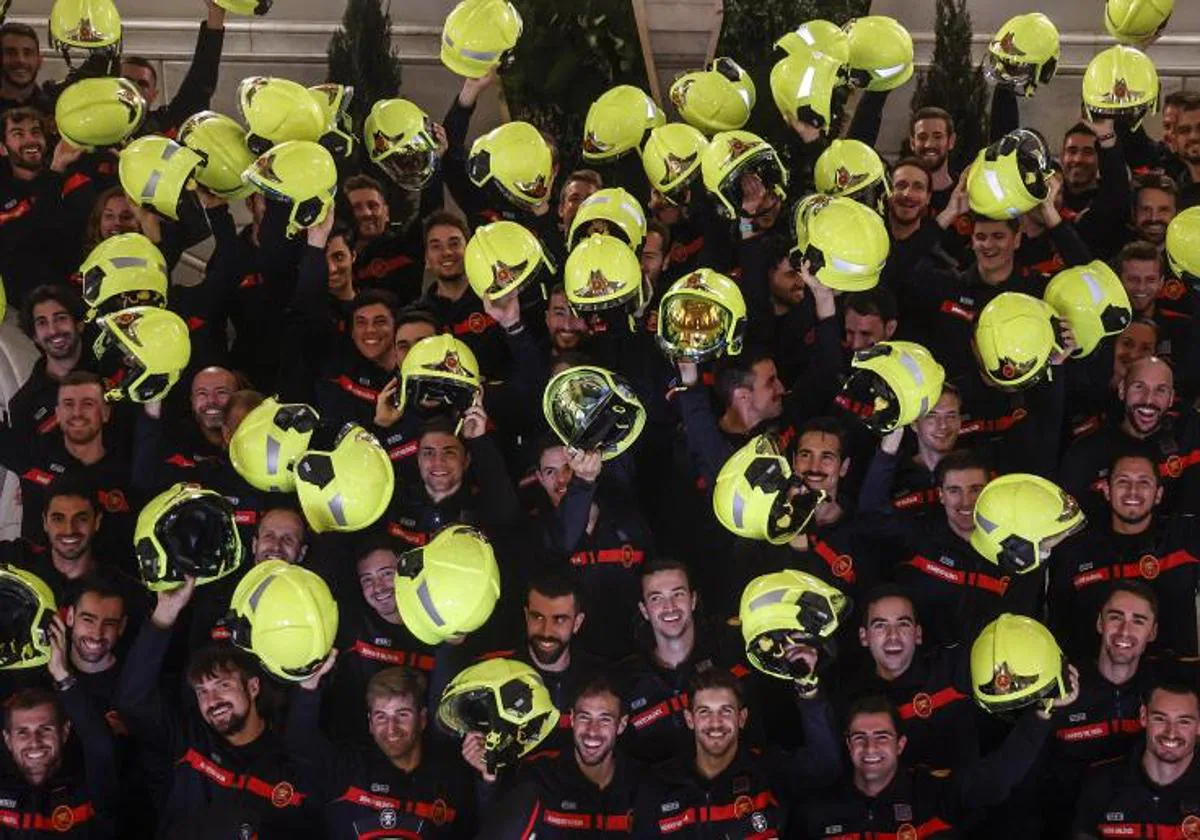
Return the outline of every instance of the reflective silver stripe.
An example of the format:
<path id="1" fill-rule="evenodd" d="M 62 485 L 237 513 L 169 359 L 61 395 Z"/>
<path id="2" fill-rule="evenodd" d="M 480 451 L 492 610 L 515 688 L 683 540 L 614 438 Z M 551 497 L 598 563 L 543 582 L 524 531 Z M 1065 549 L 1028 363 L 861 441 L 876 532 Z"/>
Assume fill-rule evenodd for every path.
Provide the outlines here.
<path id="1" fill-rule="evenodd" d="M 1102 296 L 1102 291 L 1100 287 L 1099 282 L 1095 275 L 1089 272 L 1083 272 L 1082 277 L 1088 289 L 1089 295 L 1093 303 L 1100 303 Z"/>
<path id="2" fill-rule="evenodd" d="M 337 494 L 328 502 L 328 507 L 336 523 L 344 528 L 348 524 L 344 512 L 344 501 L 341 494 Z"/>
<path id="3" fill-rule="evenodd" d="M 864 264 L 854 263 L 834 256 L 830 261 L 830 267 L 837 271 L 856 274 L 862 274 L 870 272 L 870 268 Z"/>
<path id="4" fill-rule="evenodd" d="M 872 71 L 876 76 L 883 78 L 888 78 L 899 74 L 905 70 L 908 65 L 906 63 L 890 66 L 892 67 L 877 68 Z"/>
<path id="5" fill-rule="evenodd" d="M 740 493 L 735 493 L 733 499 L 733 520 L 736 527 L 741 528 L 743 527 L 745 500 Z"/>
<path id="6" fill-rule="evenodd" d="M 182 145 L 174 143 L 169 143 L 164 148 L 161 156 L 161 160 L 168 161 L 184 147 Z"/>
<path id="7" fill-rule="evenodd" d="M 759 596 L 751 601 L 748 606 L 748 610 L 752 612 L 761 608 L 778 604 L 782 602 L 786 589 L 776 589 Z"/>
<path id="8" fill-rule="evenodd" d="M 463 57 L 480 61 L 494 61 L 499 57 L 499 53 L 495 52 L 482 52 L 473 50 L 463 49 L 458 51 Z"/>
<path id="9" fill-rule="evenodd" d="M 281 450 L 281 443 L 272 437 L 268 437 L 267 442 L 267 449 L 266 460 L 267 472 L 270 476 L 279 474 L 279 458 Z"/>
<path id="10" fill-rule="evenodd" d="M 978 527 L 982 528 L 985 532 L 990 533 L 998 528 L 997 523 L 992 522 L 980 514 L 976 510 L 975 517 L 975 521 Z"/>
<path id="11" fill-rule="evenodd" d="M 147 259 L 136 257 L 114 257 L 109 259 L 114 268 L 121 268 L 144 267 L 148 265 Z"/>
<path id="12" fill-rule="evenodd" d="M 267 587 L 272 583 L 275 575 L 271 575 L 263 580 L 250 595 L 248 599 L 248 603 L 252 610 L 256 610 L 259 601 L 265 592 Z"/>
<path id="13" fill-rule="evenodd" d="M 904 368 L 910 373 L 918 385 L 924 385 L 924 380 L 923 371 L 911 354 L 905 352 L 900 355 L 899 360 Z"/>
<path id="14" fill-rule="evenodd" d="M 440 627 L 445 625 L 445 621 L 440 615 L 432 600 L 427 581 L 422 580 L 417 589 L 417 596 L 422 606 L 434 624 Z"/>
<path id="15" fill-rule="evenodd" d="M 161 170 L 153 170 L 144 187 L 140 197 L 143 202 L 152 201 L 156 193 L 158 184 L 162 176 Z"/>
<path id="16" fill-rule="evenodd" d="M 815 67 L 810 66 L 805 69 L 804 74 L 797 89 L 796 94 L 797 98 L 806 98 L 812 95 L 812 88 L 815 77 Z"/>

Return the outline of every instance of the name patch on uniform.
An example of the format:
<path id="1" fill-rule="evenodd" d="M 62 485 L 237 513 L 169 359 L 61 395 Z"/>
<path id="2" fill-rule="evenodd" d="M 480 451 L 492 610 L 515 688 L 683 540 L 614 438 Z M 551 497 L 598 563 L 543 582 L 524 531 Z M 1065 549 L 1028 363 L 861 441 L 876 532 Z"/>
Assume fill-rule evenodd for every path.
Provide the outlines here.
<path id="1" fill-rule="evenodd" d="M 680 807 L 680 803 L 677 801 L 668 801 L 660 805 L 661 812 L 665 814 L 677 811 Z"/>
<path id="2" fill-rule="evenodd" d="M 750 776 L 737 776 L 732 781 L 732 791 L 735 795 L 748 792 L 750 788 Z"/>
<path id="3" fill-rule="evenodd" d="M 646 706 L 648 701 L 645 697 L 640 697 L 633 700 L 630 704 L 630 709 L 634 711 L 638 710 Z"/>
<path id="4" fill-rule="evenodd" d="M 894 805 L 894 819 L 898 822 L 906 822 L 912 820 L 913 814 L 911 806 L 906 803 L 898 803 Z"/>

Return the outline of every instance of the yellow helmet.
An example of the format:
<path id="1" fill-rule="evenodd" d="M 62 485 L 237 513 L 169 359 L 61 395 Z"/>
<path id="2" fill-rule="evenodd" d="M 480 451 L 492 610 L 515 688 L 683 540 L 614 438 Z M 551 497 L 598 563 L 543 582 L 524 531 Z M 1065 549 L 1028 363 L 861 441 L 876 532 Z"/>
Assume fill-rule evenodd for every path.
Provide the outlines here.
<path id="1" fill-rule="evenodd" d="M 247 147 L 245 130 L 230 117 L 211 111 L 201 111 L 188 118 L 179 128 L 178 141 L 201 156 L 202 161 L 195 173 L 196 181 L 218 196 L 230 200 L 245 198 L 255 189 L 242 179 L 243 172 L 255 161 L 255 156 Z"/>
<path id="2" fill-rule="evenodd" d="M 433 176 L 438 163 L 437 142 L 434 136 L 432 120 L 420 107 L 405 99 L 379 100 L 373 105 L 364 125 L 363 138 L 371 161 L 382 169 L 397 184 L 409 190 L 420 190 Z"/>
<path id="3" fill-rule="evenodd" d="M 121 77 L 82 78 L 63 90 L 55 105 L 55 121 L 60 134 L 73 144 L 89 151 L 102 147 L 118 145 L 132 135 L 141 125 L 145 118 L 146 103 L 136 85 Z"/>
<path id="4" fill-rule="evenodd" d="M 1132 321 L 1132 308 L 1127 294 L 1119 278 L 1113 270 L 1100 259 L 1089 264 L 1065 269 L 1057 274 L 1046 287 L 1043 298 L 1069 324 L 1078 346 L 1074 354 L 1080 358 L 1091 354 L 1105 336 L 1120 334 Z"/>
<path id="5" fill-rule="evenodd" d="M 351 116 L 349 109 L 356 89 L 352 86 L 335 83 L 323 83 L 307 88 L 321 113 L 326 126 L 325 131 L 317 141 L 336 158 L 349 158 L 353 153 L 356 143 L 352 128 Z"/>
<path id="6" fill-rule="evenodd" d="M 857 401 L 869 407 L 872 412 L 861 419 L 866 427 L 877 433 L 887 433 L 920 419 L 935 405 L 941 395 L 945 377 L 944 369 L 924 346 L 908 341 L 881 341 L 873 346 L 856 352 L 851 363 L 853 371 L 842 389 Z"/>
<path id="7" fill-rule="evenodd" d="M 1042 382 L 1050 375 L 1050 358 L 1061 349 L 1057 314 L 1048 303 L 1025 294 L 1006 291 L 992 299 L 979 315 L 973 337 L 973 346 L 985 377 L 997 389 L 1009 391 L 1020 390 Z"/>
<path id="8" fill-rule="evenodd" d="M 645 213 L 639 201 L 622 187 L 600 189 L 583 201 L 576 213 L 569 231 L 568 244 L 573 249 L 584 238 L 594 233 L 601 233 L 617 237 L 635 250 L 640 247 L 645 237 L 647 224 Z"/>
<path id="9" fill-rule="evenodd" d="M 852 84 L 870 91 L 888 91 L 900 87 L 912 77 L 914 66 L 914 52 L 911 36 L 907 30 L 893 18 L 877 15 L 872 15 L 851 20 L 844 27 L 848 39 L 849 53 L 848 65 L 850 69 L 849 77 Z"/>
<path id="10" fill-rule="evenodd" d="M 886 202 L 891 193 L 890 180 L 887 170 L 878 154 L 871 146 L 854 139 L 834 139 L 816 161 L 814 173 L 816 190 L 824 194 L 851 198 L 883 214 L 886 210 Z"/>
<path id="11" fill-rule="evenodd" d="M 1060 56 L 1059 33 L 1052 21 L 1042 13 L 1035 12 L 1016 16 L 1010 19 L 992 36 L 984 63 L 984 71 L 992 81 L 1005 84 L 1027 97 L 1033 95 L 1039 85 L 1049 84 L 1056 72 Z"/>
<path id="12" fill-rule="evenodd" d="M 422 339 L 412 346 L 401 364 L 399 372 L 400 386 L 398 398 L 400 405 L 406 408 L 435 405 L 439 407 L 449 407 L 459 416 L 469 408 L 481 390 L 482 381 L 476 357 L 468 345 L 448 334 L 440 334 Z"/>
<path id="13" fill-rule="evenodd" d="M 770 86 L 775 103 L 785 121 L 790 122 L 796 118 L 827 133 L 832 125 L 834 91 L 845 82 L 845 67 L 833 58 L 819 51 L 798 49 L 777 62 L 773 67 L 770 76 Z"/>
<path id="14" fill-rule="evenodd" d="M 1160 91 L 1158 72 L 1152 60 L 1141 51 L 1133 47 L 1118 45 L 1102 51 L 1092 58 L 1085 72 L 1082 83 L 1082 96 L 1084 113 L 1091 121 L 1109 117 L 1121 119 L 1136 129 L 1146 115 L 1157 111 Z"/>
<path id="15" fill-rule="evenodd" d="M 1167 26 L 1174 9 L 1174 0 L 1107 0 L 1105 10 L 1105 25 L 1109 34 L 1123 44 L 1137 44 L 1146 42 L 1154 38 Z"/>
<path id="16" fill-rule="evenodd" d="M 189 198 L 194 201 L 195 173 L 204 160 L 195 152 L 168 138 L 157 135 L 149 135 L 136 139 L 120 151 L 118 165 L 119 180 L 127 196 L 136 206 L 153 210 L 169 219 L 178 221 L 181 203 Z"/>
<path id="17" fill-rule="evenodd" d="M 624 242 L 612 236 L 592 234 L 576 245 L 567 258 L 564 275 L 565 294 L 569 303 L 576 311 L 594 311 L 613 308 L 632 302 L 640 306 L 643 301 L 642 275 L 640 262 L 632 249 Z"/>
<path id="18" fill-rule="evenodd" d="M 273 4 L 273 0 L 212 0 L 216 5 L 236 15 L 250 15 L 263 16 L 269 11 Z"/>
<path id="19" fill-rule="evenodd" d="M 496 300 L 518 291 L 528 285 L 542 285 L 541 278 L 554 274 L 554 267 L 535 234 L 516 222 L 502 220 L 478 227 L 466 245 L 464 260 L 466 274 L 471 287 L 482 300 Z"/>
<path id="20" fill-rule="evenodd" d="M 444 728 L 462 737 L 477 731 L 484 735 L 485 760 L 489 773 L 510 765 L 537 747 L 557 726 L 560 715 L 539 675 L 530 665 L 508 659 L 490 659 L 464 669 L 445 687 L 437 709 L 437 719 Z"/>
<path id="21" fill-rule="evenodd" d="M 685 204 L 685 192 L 700 171 L 702 157 L 708 143 L 703 133 L 694 127 L 685 123 L 670 123 L 652 129 L 642 150 L 643 168 L 651 186 L 672 204 Z"/>
<path id="22" fill-rule="evenodd" d="M 295 491 L 294 466 L 308 449 L 313 433 L 319 422 L 319 416 L 313 407 L 302 403 L 280 403 L 273 397 L 269 397 L 246 415 L 235 431 L 229 443 L 229 454 L 233 469 L 250 485 L 265 492 L 279 492 L 290 493 Z"/>
<path id="23" fill-rule="evenodd" d="M 1193 284 L 1200 276 L 1200 208 L 1190 207 L 1174 216 L 1167 228 L 1165 246 L 1170 267 L 1177 277 Z"/>
<path id="24" fill-rule="evenodd" d="M 244 78 L 238 85 L 238 105 L 243 121 L 248 127 L 247 146 L 254 155 L 262 155 L 273 146 L 288 141 L 316 142 L 327 132 L 329 123 L 315 97 L 303 85 L 285 78 L 255 76 Z"/>
<path id="25" fill-rule="evenodd" d="M 186 323 L 176 314 L 164 309 L 148 306 L 135 306 L 96 318 L 98 333 L 93 345 L 93 352 L 102 373 L 113 385 L 105 394 L 106 401 L 115 401 L 125 398 L 138 403 L 161 400 L 178 380 L 190 357 L 190 335 Z"/>
<path id="26" fill-rule="evenodd" d="M 467 525 L 455 524 L 440 530 L 427 545 L 407 551 L 400 557 L 395 578 L 396 604 L 405 627 L 424 643 L 435 645 L 477 630 L 489 619 L 500 596 L 500 576 L 492 546 L 481 532 Z"/>
<path id="27" fill-rule="evenodd" d="M 1032 474 L 1010 473 L 994 479 L 986 485 L 977 498 L 974 510 L 975 527 L 970 538 L 971 546 L 987 560 L 997 565 L 1006 575 L 1025 574 L 1037 569 L 1048 560 L 1054 547 L 1084 527 L 1086 520 L 1075 499 L 1051 481 Z"/>
<path id="28" fill-rule="evenodd" d="M 127 233 L 114 236 L 100 242 L 89 254 L 80 267 L 82 297 L 87 309 L 85 316 L 87 320 L 136 305 L 162 307 L 166 305 L 169 281 L 167 264 L 161 252 L 150 239 L 139 233 Z"/>
<path id="29" fill-rule="evenodd" d="M 890 240 L 884 222 L 877 212 L 852 199 L 813 193 L 797 204 L 794 216 L 794 231 L 797 243 L 789 254 L 792 265 L 799 270 L 807 259 L 809 271 L 826 286 L 839 291 L 864 291 L 876 286 L 890 250 Z"/>
<path id="30" fill-rule="evenodd" d="M 832 651 L 833 635 L 852 607 L 850 599 L 839 590 L 812 575 L 792 569 L 783 570 L 754 578 L 744 589 L 740 599 L 739 618 L 747 659 L 760 672 L 779 679 L 816 682 L 804 661 L 789 662 L 784 654 L 790 645 L 801 643 Z"/>
<path id="31" fill-rule="evenodd" d="M 671 360 L 683 359 L 694 362 L 706 361 L 726 354 L 732 357 L 741 353 L 747 321 L 745 300 L 737 284 L 724 275 L 707 268 L 701 268 L 673 283 L 660 300 L 656 342 Z"/>
<path id="32" fill-rule="evenodd" d="M 57 611 L 55 598 L 49 586 L 37 575 L 13 565 L 0 564 L 0 670 L 28 669 L 43 666 L 49 662 L 51 651 L 49 631 L 52 617 Z"/>
<path id="33" fill-rule="evenodd" d="M 582 154 L 584 159 L 590 161 L 613 160 L 641 146 L 648 130 L 666 124 L 665 115 L 652 98 L 639 88 L 628 85 L 620 85 L 606 91 L 590 105 L 585 121 Z"/>
<path id="34" fill-rule="evenodd" d="M 50 48 L 59 51 L 69 67 L 73 68 L 94 54 L 99 53 L 108 57 L 110 66 L 120 57 L 122 42 L 122 26 L 120 16 L 112 0 L 56 0 L 51 10 L 48 23 Z"/>
<path id="35" fill-rule="evenodd" d="M 248 167 L 243 174 L 243 178 L 270 199 L 291 204 L 287 236 L 294 236 L 301 230 L 320 224 L 332 208 L 337 184 L 337 168 L 331 154 L 319 144 L 306 141 L 287 141 L 271 148 Z"/>
<path id="36" fill-rule="evenodd" d="M 684 121 L 708 135 L 740 129 L 748 120 L 756 102 L 756 90 L 750 75 L 731 58 L 716 58 L 705 70 L 687 73 L 679 77 L 670 88 L 669 96 Z"/>
<path id="37" fill-rule="evenodd" d="M 1050 157 L 1043 140 L 1036 133 L 1023 129 L 1017 129 L 981 151 L 972 165 L 967 179 L 967 188 L 970 207 L 975 212 L 995 220 L 1015 218 L 1035 208 L 1048 194 L 1047 177 L 1051 171 Z"/>
<path id="38" fill-rule="evenodd" d="M 450 13 L 444 22 L 440 55 L 442 63 L 455 74 L 468 78 L 482 78 L 493 68 L 507 63 L 523 30 L 523 21 L 515 6 L 506 0 L 462 0 Z"/>
<path id="39" fill-rule="evenodd" d="M 1005 613 L 985 627 L 971 647 L 971 670 L 974 700 L 989 712 L 1008 712 L 1036 704 L 1049 705 L 1055 699 L 1068 693 L 1067 664 L 1054 637 L 1047 628 L 1032 618 Z"/>
<path id="40" fill-rule="evenodd" d="M 786 199 L 785 189 L 788 182 L 788 174 L 773 147 L 757 135 L 743 131 L 727 131 L 714 136 L 701 157 L 701 173 L 705 188 L 718 202 L 718 212 L 730 219 L 738 218 L 742 211 L 742 197 L 741 178 L 743 174 L 753 174 L 758 176 L 767 190 L 772 191 L 782 199 Z"/>
<path id="41" fill-rule="evenodd" d="M 600 450 L 603 461 L 616 458 L 628 449 L 640 436 L 646 422 L 646 412 L 632 386 L 622 377 L 603 368 L 591 366 L 576 366 L 563 370 L 551 378 L 543 392 L 543 413 L 552 431 L 568 447 L 581 451 Z"/>
<path id="42" fill-rule="evenodd" d="M 714 487 L 713 508 L 716 517 L 726 529 L 740 537 L 781 545 L 788 542 L 807 528 L 818 506 L 827 499 L 825 491 L 808 491 L 792 473 L 791 465 L 773 436 L 759 434 L 731 456 L 721 468 Z"/>
<path id="43" fill-rule="evenodd" d="M 232 504 L 220 494 L 196 484 L 181 483 L 175 484 L 149 501 L 137 516 L 134 538 L 134 548 L 140 574 L 147 588 L 153 591 L 173 589 L 183 585 L 185 576 L 195 577 L 199 586 L 224 578 L 239 567 L 243 558 L 243 547 Z"/>
<path id="44" fill-rule="evenodd" d="M 552 150 L 540 132 L 530 123 L 517 121 L 507 123 L 476 139 L 471 149 L 467 164 L 467 170 L 471 181 L 480 188 L 492 181 L 508 200 L 519 207 L 532 208 L 548 200 L 554 175 Z"/>
<path id="45" fill-rule="evenodd" d="M 294 470 L 297 494 L 306 520 L 315 533 L 358 531 L 375 523 L 383 514 L 391 500 L 394 488 L 394 474 L 388 454 L 373 435 L 355 423 L 338 424 L 322 422 L 313 432 L 308 448 L 296 463 Z"/>
<path id="46" fill-rule="evenodd" d="M 842 66 L 848 64 L 850 56 L 849 40 L 844 29 L 829 21 L 820 19 L 814 19 L 802 24 L 795 30 L 786 34 L 776 41 L 774 46 L 788 54 L 804 51 L 817 51 L 830 57 Z"/>
<path id="47" fill-rule="evenodd" d="M 255 565 L 239 583 L 231 599 L 229 613 L 224 622 L 233 644 L 254 654 L 268 672 L 284 681 L 302 682 L 318 670 L 333 647 L 339 622 L 338 606 L 324 580 L 313 571 L 280 559 L 269 559 Z"/>

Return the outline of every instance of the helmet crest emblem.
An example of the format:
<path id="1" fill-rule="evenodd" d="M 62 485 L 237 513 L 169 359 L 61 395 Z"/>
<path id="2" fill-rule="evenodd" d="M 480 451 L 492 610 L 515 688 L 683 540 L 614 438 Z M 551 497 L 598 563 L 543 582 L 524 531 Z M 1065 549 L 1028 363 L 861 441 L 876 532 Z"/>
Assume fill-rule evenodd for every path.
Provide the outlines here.
<path id="1" fill-rule="evenodd" d="M 528 260 L 511 266 L 501 261 L 497 261 L 492 267 L 494 285 L 502 289 L 511 285 L 524 271 L 528 264 Z"/>
<path id="2" fill-rule="evenodd" d="M 701 290 L 707 290 L 707 287 L 704 281 L 703 275 L 699 272 L 694 272 L 685 279 L 684 287 L 688 289 Z"/>
<path id="3" fill-rule="evenodd" d="M 999 48 L 1005 53 L 1010 55 L 1023 56 L 1027 54 L 1014 44 L 1015 34 L 1011 31 L 1006 33 L 999 42 Z"/>
<path id="4" fill-rule="evenodd" d="M 672 153 L 668 153 L 665 158 L 665 164 L 667 172 L 667 177 L 664 182 L 675 179 L 683 175 L 695 162 L 698 154 L 694 153 L 686 157 L 682 158 Z"/>
<path id="5" fill-rule="evenodd" d="M 993 678 L 993 688 L 997 694 L 1006 694 L 1012 689 L 1012 677 L 1006 662 L 999 666 Z"/>
<path id="6" fill-rule="evenodd" d="M 678 82 L 671 88 L 670 95 L 672 102 L 677 108 L 681 109 L 685 107 L 688 90 L 695 81 L 692 79 L 686 79 Z"/>
<path id="7" fill-rule="evenodd" d="M 835 173 L 835 182 L 837 187 L 842 190 L 849 188 L 854 187 L 866 180 L 868 176 L 864 173 L 852 173 L 844 166 L 840 166 Z"/>
<path id="8" fill-rule="evenodd" d="M 747 152 L 759 145 L 761 141 L 747 141 L 737 137 L 733 137 L 728 141 L 727 154 L 727 161 L 732 161 L 738 159 Z"/>
<path id="9" fill-rule="evenodd" d="M 548 188 L 545 176 L 540 173 L 533 181 L 516 182 L 516 187 L 529 197 L 538 200 L 544 199 L 548 192 Z"/>
<path id="10" fill-rule="evenodd" d="M 276 153 L 271 153 L 257 159 L 256 168 L 259 174 L 266 179 L 280 184 L 282 180 L 274 170 L 274 166 L 276 159 Z"/>
<path id="11" fill-rule="evenodd" d="M 594 269 L 590 273 L 586 286 L 578 291 L 578 296 L 584 298 L 599 298 L 616 291 L 619 287 L 618 283 L 609 279 L 601 269 Z"/>

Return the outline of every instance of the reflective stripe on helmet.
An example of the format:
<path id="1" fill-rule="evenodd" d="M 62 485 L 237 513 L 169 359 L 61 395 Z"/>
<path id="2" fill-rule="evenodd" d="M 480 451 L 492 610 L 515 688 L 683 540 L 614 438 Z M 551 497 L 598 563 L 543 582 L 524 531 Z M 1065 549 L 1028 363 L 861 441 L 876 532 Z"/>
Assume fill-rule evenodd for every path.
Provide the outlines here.
<path id="1" fill-rule="evenodd" d="M 830 267 L 836 271 L 854 274 L 861 274 L 868 273 L 872 268 L 863 264 L 854 263 L 837 257 L 830 258 Z"/>
<path id="2" fill-rule="evenodd" d="M 1084 271 L 1081 276 L 1086 285 L 1089 295 L 1093 303 L 1098 304 L 1102 301 L 1103 294 L 1098 281 L 1094 274 Z"/>
<path id="3" fill-rule="evenodd" d="M 344 502 L 342 494 L 338 493 L 328 503 L 328 508 L 338 526 L 344 527 L 347 525 L 347 521 L 344 510 Z"/>
<path id="4" fill-rule="evenodd" d="M 815 77 L 815 67 L 810 65 L 806 69 L 804 74 L 797 89 L 796 94 L 798 98 L 805 98 L 811 95 L 813 82 Z"/>
<path id="5" fill-rule="evenodd" d="M 733 521 L 736 527 L 740 529 L 744 527 L 745 498 L 739 493 L 735 493 L 733 497 Z"/>
<path id="6" fill-rule="evenodd" d="M 154 170 L 150 175 L 144 187 L 140 197 L 143 202 L 147 202 L 152 201 L 156 192 L 158 184 L 162 176 L 161 170 Z"/>
<path id="7" fill-rule="evenodd" d="M 266 470 L 269 475 L 277 475 L 279 472 L 279 458 L 281 450 L 281 443 L 273 437 L 268 437 L 266 442 L 267 446 L 266 459 Z"/>
<path id="8" fill-rule="evenodd" d="M 747 607 L 747 611 L 752 612 L 759 609 L 781 603 L 787 591 L 784 587 L 764 593 L 750 601 Z"/>
<path id="9" fill-rule="evenodd" d="M 994 170 L 989 169 L 984 172 L 985 182 L 995 198 L 1002 201 L 1006 199 L 1004 190 L 999 181 L 999 177 Z M 1020 215 L 1020 211 L 1015 207 L 1009 206 L 1004 208 L 1004 212 L 1010 217 L 1015 217 Z"/>
<path id="10" fill-rule="evenodd" d="M 902 352 L 898 359 L 901 364 L 912 376 L 918 385 L 924 385 L 924 373 L 914 357 L 909 352 Z"/>
<path id="11" fill-rule="evenodd" d="M 985 532 L 990 533 L 994 531 L 998 528 L 998 524 L 991 521 L 976 511 L 975 518 L 977 526 L 983 529 Z"/>
<path id="12" fill-rule="evenodd" d="M 143 258 L 138 257 L 118 256 L 110 258 L 110 262 L 114 268 L 121 268 L 144 267 L 149 265 L 148 261 Z"/>
<path id="13" fill-rule="evenodd" d="M 434 603 L 426 580 L 422 580 L 418 585 L 417 590 L 418 599 L 427 614 L 434 624 L 440 627 L 445 626 L 445 621 L 441 616 Z"/>
<path id="14" fill-rule="evenodd" d="M 907 67 L 907 62 L 894 66 L 882 68 L 878 68 L 871 71 L 875 76 L 883 78 L 889 78 L 897 75 L 904 71 Z"/>

